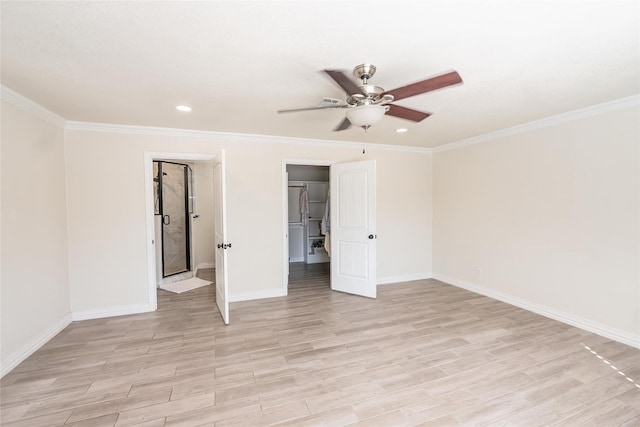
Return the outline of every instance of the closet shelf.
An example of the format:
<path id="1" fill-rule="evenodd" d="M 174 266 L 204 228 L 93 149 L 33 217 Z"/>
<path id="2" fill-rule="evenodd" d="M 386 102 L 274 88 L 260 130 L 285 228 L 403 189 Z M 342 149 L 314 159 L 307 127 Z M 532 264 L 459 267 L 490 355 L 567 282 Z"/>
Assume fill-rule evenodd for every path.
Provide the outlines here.
<path id="1" fill-rule="evenodd" d="M 323 239 L 326 237 L 322 235 L 318 235 L 316 236 L 308 236 L 309 239 Z"/>

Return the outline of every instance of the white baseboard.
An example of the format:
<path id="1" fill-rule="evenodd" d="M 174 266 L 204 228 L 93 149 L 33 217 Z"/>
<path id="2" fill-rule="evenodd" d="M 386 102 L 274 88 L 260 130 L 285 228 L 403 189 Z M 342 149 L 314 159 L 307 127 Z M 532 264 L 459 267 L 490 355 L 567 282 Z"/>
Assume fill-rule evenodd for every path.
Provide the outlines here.
<path id="1" fill-rule="evenodd" d="M 207 262 L 205 263 L 201 263 L 196 265 L 194 272 L 194 276 L 197 276 L 199 268 L 200 269 L 206 269 L 215 268 L 215 262 Z"/>
<path id="2" fill-rule="evenodd" d="M 624 331 L 568 313 L 542 305 L 523 300 L 513 296 L 458 279 L 435 273 L 433 278 L 442 282 L 462 288 L 524 309 L 558 321 L 568 324 L 593 333 L 622 343 L 636 348 L 640 348 L 640 336 Z"/>
<path id="3" fill-rule="evenodd" d="M 381 285 L 394 284 L 404 282 L 412 281 L 430 279 L 434 276 L 430 273 L 419 273 L 417 274 L 412 274 L 396 276 L 390 276 L 379 278 L 377 280 L 377 285 Z"/>
<path id="4" fill-rule="evenodd" d="M 44 334 L 39 338 L 32 341 L 33 342 L 28 343 L 20 350 L 11 355 L 5 363 L 0 368 L 0 377 L 2 377 L 8 373 L 27 358 L 50 340 L 72 322 L 72 316 L 70 313 L 66 315 L 58 322 L 46 330 Z"/>
<path id="5" fill-rule="evenodd" d="M 235 302 L 253 300 L 268 298 L 281 297 L 286 296 L 286 295 L 281 288 L 267 291 L 254 292 L 240 293 L 229 295 L 229 302 Z"/>
<path id="6" fill-rule="evenodd" d="M 291 263 L 304 262 L 304 257 L 299 257 L 295 258 L 290 258 L 289 261 Z"/>
<path id="7" fill-rule="evenodd" d="M 215 262 L 208 262 L 204 263 L 201 263 L 196 266 L 196 271 L 199 269 L 204 269 L 215 268 Z"/>
<path id="8" fill-rule="evenodd" d="M 144 313 L 154 311 L 148 304 L 138 304 L 140 305 L 120 306 L 112 307 L 96 310 L 80 312 L 73 312 L 71 316 L 73 321 L 87 320 L 94 319 L 117 316 L 135 314 Z"/>

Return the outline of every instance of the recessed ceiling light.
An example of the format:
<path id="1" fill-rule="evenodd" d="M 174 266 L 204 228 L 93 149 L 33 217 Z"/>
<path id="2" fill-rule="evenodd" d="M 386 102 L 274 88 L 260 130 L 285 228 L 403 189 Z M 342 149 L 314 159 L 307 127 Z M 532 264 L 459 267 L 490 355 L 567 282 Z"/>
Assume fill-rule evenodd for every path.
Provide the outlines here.
<path id="1" fill-rule="evenodd" d="M 406 128 L 399 128 L 394 130 L 398 133 L 403 133 L 408 131 L 408 129 Z"/>
<path id="2" fill-rule="evenodd" d="M 189 112 L 192 111 L 192 108 L 186 105 L 177 105 L 176 108 L 177 110 L 185 112 Z"/>

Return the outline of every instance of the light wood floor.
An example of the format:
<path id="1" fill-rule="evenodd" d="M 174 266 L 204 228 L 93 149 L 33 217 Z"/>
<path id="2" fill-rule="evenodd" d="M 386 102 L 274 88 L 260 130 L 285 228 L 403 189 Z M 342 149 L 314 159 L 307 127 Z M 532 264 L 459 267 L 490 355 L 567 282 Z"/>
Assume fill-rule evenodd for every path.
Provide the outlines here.
<path id="1" fill-rule="evenodd" d="M 636 426 L 640 425 L 640 351 L 526 311 L 432 280 L 426 280 L 379 287 L 377 301 L 330 291 L 326 268 L 293 266 L 289 297 L 231 304 L 231 324 L 225 327 L 214 305 L 213 285 L 178 295 L 159 290 L 159 310 L 154 313 L 75 322 L 1 380 L 1 414 L 3 426 L 128 426 L 263 426 L 277 424 L 291 426 L 409 426 L 420 425 L 447 426 Z"/>

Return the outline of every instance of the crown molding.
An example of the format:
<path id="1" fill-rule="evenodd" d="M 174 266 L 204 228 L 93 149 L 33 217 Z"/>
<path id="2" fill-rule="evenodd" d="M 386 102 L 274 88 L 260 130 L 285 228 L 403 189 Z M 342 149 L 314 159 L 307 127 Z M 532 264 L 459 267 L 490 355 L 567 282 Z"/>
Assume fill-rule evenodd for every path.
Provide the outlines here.
<path id="1" fill-rule="evenodd" d="M 312 139 L 266 135 L 222 132 L 186 129 L 145 126 L 97 123 L 73 121 L 66 121 L 65 130 L 100 132 L 116 133 L 138 135 L 205 138 L 216 142 L 291 144 L 308 145 L 327 147 L 352 147 L 360 149 L 364 148 L 369 150 L 412 152 L 417 153 L 430 154 L 433 149 L 422 147 L 413 147 L 343 141 Z"/>
<path id="2" fill-rule="evenodd" d="M 0 85 L 0 99 L 35 116 L 53 125 L 54 125 L 64 129 L 67 122 L 64 118 L 56 114 L 19 93 L 3 85 Z"/>
<path id="3" fill-rule="evenodd" d="M 439 146 L 432 149 L 432 153 L 437 153 L 450 150 L 490 141 L 504 137 L 533 131 L 549 127 L 568 122 L 629 108 L 640 106 L 640 94 L 627 97 L 572 111 L 519 125 L 512 127 L 454 142 Z"/>
<path id="4" fill-rule="evenodd" d="M 97 123 L 67 120 L 8 87 L 0 84 L 0 99 L 37 117 L 49 123 L 68 130 L 117 133 L 125 134 L 180 137 L 198 137 L 220 142 L 294 144 L 309 146 L 352 148 L 382 151 L 409 152 L 425 154 L 437 153 L 481 143 L 504 137 L 532 131 L 613 111 L 640 106 L 640 94 L 634 95 L 527 123 L 431 148 L 355 142 L 351 141 L 339 141 L 265 135 L 221 132 L 161 127 Z"/>

